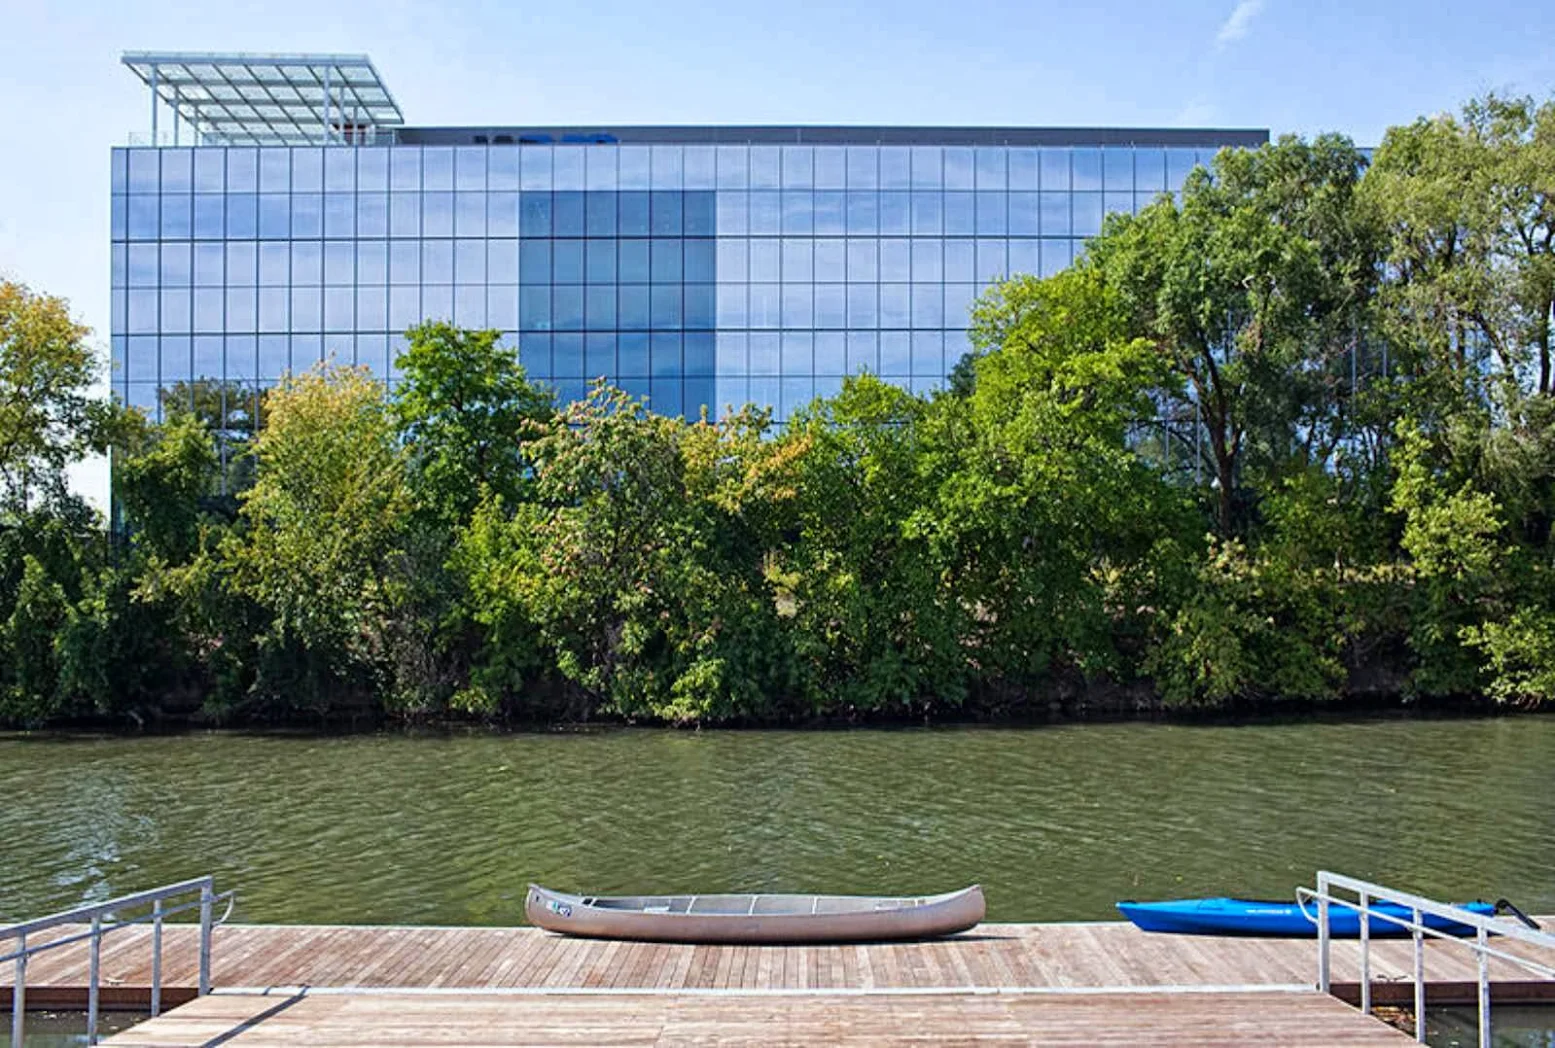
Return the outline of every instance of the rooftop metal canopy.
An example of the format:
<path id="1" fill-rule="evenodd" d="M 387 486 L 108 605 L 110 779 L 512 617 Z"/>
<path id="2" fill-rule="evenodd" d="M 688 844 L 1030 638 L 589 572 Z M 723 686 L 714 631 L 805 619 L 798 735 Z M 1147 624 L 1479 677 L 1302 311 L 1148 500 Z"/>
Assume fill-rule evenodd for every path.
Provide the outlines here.
<path id="1" fill-rule="evenodd" d="M 152 89 L 152 142 L 158 143 L 157 122 L 158 101 L 173 111 L 175 140 L 182 120 L 194 131 L 193 144 L 359 144 L 373 141 L 382 131 L 404 124 L 403 115 L 367 55 L 156 52 L 127 52 L 120 60 Z"/>

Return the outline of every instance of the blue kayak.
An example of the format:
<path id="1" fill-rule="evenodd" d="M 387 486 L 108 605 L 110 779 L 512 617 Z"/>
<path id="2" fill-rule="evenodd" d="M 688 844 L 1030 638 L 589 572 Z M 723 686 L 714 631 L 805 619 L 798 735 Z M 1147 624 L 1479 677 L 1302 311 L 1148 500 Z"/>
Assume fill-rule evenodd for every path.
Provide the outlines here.
<path id="1" fill-rule="evenodd" d="M 1306 902 L 1306 913 L 1294 902 L 1251 900 L 1221 897 L 1153 902 L 1118 902 L 1117 907 L 1129 921 L 1145 931 L 1194 934 L 1284 937 L 1316 937 L 1317 903 Z M 1397 937 L 1411 934 L 1407 928 L 1376 916 L 1377 912 L 1409 920 L 1411 912 L 1407 907 L 1373 902 L 1369 930 L 1371 937 Z M 1355 908 L 1340 904 L 1329 904 L 1330 935 L 1341 938 L 1357 938 L 1360 933 L 1360 915 Z M 1473 927 L 1427 914 L 1422 921 L 1429 927 L 1453 935 L 1474 935 Z M 1473 913 L 1490 916 L 1496 912 L 1492 903 L 1476 902 L 1454 904 Z"/>

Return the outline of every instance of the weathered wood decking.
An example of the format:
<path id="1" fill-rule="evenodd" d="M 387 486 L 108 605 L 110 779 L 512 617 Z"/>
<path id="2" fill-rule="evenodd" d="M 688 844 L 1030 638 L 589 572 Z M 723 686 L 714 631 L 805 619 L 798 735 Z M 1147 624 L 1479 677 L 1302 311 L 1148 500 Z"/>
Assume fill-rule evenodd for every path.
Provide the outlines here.
<path id="1" fill-rule="evenodd" d="M 122 1033 L 105 1043 L 115 1046 L 180 1048 L 221 1043 L 240 1048 L 291 1046 L 594 1044 L 625 1045 L 781 1043 L 811 1045 L 989 1041 L 1059 1045 L 1266 1045 L 1332 1048 L 1406 1046 L 1412 1039 L 1334 999 L 1317 994 L 1262 991 L 1223 994 L 1051 995 L 922 994 L 881 997 L 824 995 L 766 996 L 608 994 L 593 996 L 437 996 L 400 994 L 301 996 L 213 995 Z"/>
<path id="2" fill-rule="evenodd" d="M 1038 1034 L 1056 1043 L 1214 1043 L 1339 1044 L 1399 1043 L 1388 1028 L 1315 991 L 1316 945 L 1310 940 L 1247 939 L 1146 934 L 1125 923 L 983 924 L 972 933 L 934 942 L 832 946 L 704 946 L 577 940 L 526 928 L 466 928 L 233 925 L 214 932 L 213 981 L 219 992 L 134 1029 L 110 1043 L 188 1045 L 231 1039 L 238 1044 L 467 1043 L 481 1030 L 480 1043 L 681 1043 L 703 1041 L 887 1041 L 907 1037 L 1026 1040 Z M 104 1007 L 146 1007 L 150 982 L 150 931 L 142 926 L 110 935 L 101 956 Z M 29 1006 L 82 1007 L 89 959 L 82 943 L 36 956 L 27 972 Z M 1472 1002 L 1476 968 L 1471 952 L 1433 940 L 1426 961 L 1431 1003 Z M 164 943 L 164 1005 L 192 1000 L 197 970 L 196 929 L 168 926 Z M 1395 940 L 1372 943 L 1373 996 L 1379 1003 L 1411 1001 L 1412 944 Z M 1541 982 L 1506 962 L 1491 962 L 1495 1000 L 1555 1000 L 1555 981 Z M 1359 945 L 1342 940 L 1333 944 L 1334 979 L 1341 994 L 1357 997 Z M 11 971 L 0 971 L 0 1009 L 9 1005 Z"/>
<path id="3" fill-rule="evenodd" d="M 516 988 L 813 990 L 1051 988 L 1264 987 L 1311 986 L 1316 979 L 1316 946 L 1312 941 L 1149 934 L 1120 923 L 984 924 L 971 933 L 933 942 L 834 946 L 699 946 L 568 939 L 531 928 L 230 925 L 215 930 L 212 977 L 217 988 L 260 988 L 277 986 L 508 989 Z M 142 925 L 107 937 L 101 958 L 105 1004 L 133 1007 L 150 999 L 150 930 Z M 30 1005 L 71 1007 L 84 998 L 89 958 L 84 943 L 37 955 L 27 971 Z M 1428 943 L 1426 969 L 1433 1001 L 1472 1001 L 1476 966 L 1470 951 L 1435 940 Z M 196 929 L 189 925 L 169 925 L 165 931 L 163 972 L 166 1000 L 188 999 L 197 977 Z M 1409 1000 L 1412 953 L 1408 939 L 1372 943 L 1373 980 L 1378 1000 Z M 1492 961 L 1497 1000 L 1555 999 L 1555 981 L 1541 982 L 1509 963 Z M 1358 942 L 1335 941 L 1333 977 L 1341 992 L 1359 982 Z M 0 967 L 0 1006 L 8 1005 L 11 970 Z M 1508 952 L 1528 952 L 1521 944 L 1503 943 Z"/>

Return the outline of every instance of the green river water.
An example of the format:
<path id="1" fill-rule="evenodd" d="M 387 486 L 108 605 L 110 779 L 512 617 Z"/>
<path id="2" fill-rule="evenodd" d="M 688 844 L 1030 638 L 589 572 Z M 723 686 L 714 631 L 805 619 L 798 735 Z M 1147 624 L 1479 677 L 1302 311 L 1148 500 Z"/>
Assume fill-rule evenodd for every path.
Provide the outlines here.
<path id="1" fill-rule="evenodd" d="M 518 924 L 527 882 L 597 892 L 792 890 L 881 894 L 936 892 L 976 881 L 985 885 L 991 920 L 1111 919 L 1115 900 L 1209 894 L 1288 896 L 1324 867 L 1443 898 L 1509 896 L 1531 912 L 1555 913 L 1555 716 L 1477 720 L 1393 720 L 1217 726 L 1134 724 L 905 730 L 694 732 L 624 729 L 576 733 L 310 737 L 216 733 L 138 739 L 0 735 L 0 919 L 21 918 L 209 872 L 239 895 L 236 919 L 258 922 Z"/>

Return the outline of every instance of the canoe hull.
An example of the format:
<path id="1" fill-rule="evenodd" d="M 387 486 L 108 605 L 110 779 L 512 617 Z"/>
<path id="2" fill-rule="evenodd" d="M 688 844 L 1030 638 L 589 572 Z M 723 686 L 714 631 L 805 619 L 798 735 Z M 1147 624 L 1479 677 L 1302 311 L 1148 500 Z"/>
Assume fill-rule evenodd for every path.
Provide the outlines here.
<path id="1" fill-rule="evenodd" d="M 915 900 L 875 899 L 860 897 L 764 896 L 658 897 L 644 900 L 574 896 L 531 885 L 526 898 L 526 916 L 531 924 L 569 936 L 643 941 L 717 944 L 791 944 L 896 941 L 935 938 L 962 932 L 978 924 L 985 916 L 985 901 L 979 886 L 944 895 Z M 726 912 L 697 912 L 698 901 L 706 907 Z M 660 905 L 632 908 L 639 901 Z M 811 912 L 801 912 L 816 899 Z M 740 900 L 750 901 L 749 913 Z"/>
<path id="2" fill-rule="evenodd" d="M 1125 917 L 1144 931 L 1167 933 L 1311 938 L 1316 936 L 1316 904 L 1307 904 L 1310 920 L 1294 902 L 1212 898 L 1176 900 L 1150 903 L 1122 902 L 1116 904 Z M 1358 938 L 1362 918 L 1355 908 L 1339 904 L 1330 904 L 1331 935 L 1336 938 Z M 1407 928 L 1374 915 L 1368 921 L 1370 937 L 1399 937 L 1411 935 Z M 1475 934 L 1472 927 L 1426 914 L 1422 923 L 1446 933 L 1459 936 Z M 1410 916 L 1409 908 L 1375 903 L 1371 909 L 1407 920 Z M 1493 915 L 1494 908 L 1486 902 L 1456 904 L 1462 908 L 1485 916 Z"/>

